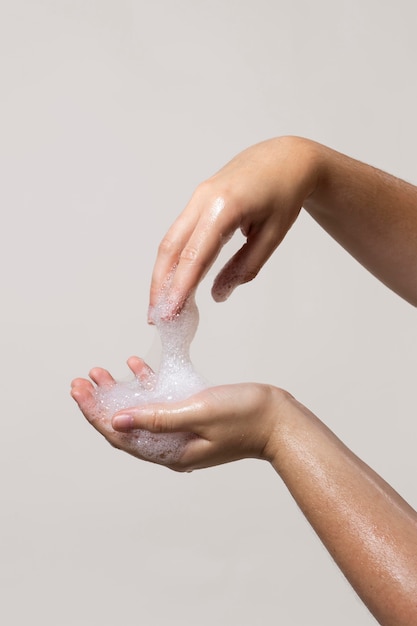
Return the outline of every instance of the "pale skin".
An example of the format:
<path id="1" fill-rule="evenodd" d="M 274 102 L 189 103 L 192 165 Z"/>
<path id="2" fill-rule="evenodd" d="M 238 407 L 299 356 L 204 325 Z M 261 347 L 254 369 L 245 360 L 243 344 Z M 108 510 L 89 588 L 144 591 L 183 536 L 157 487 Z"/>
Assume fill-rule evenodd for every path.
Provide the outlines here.
<path id="1" fill-rule="evenodd" d="M 346 577 L 382 626 L 411 626 L 417 624 L 417 513 L 379 476 L 344 445 L 320 420 L 288 393 L 276 387 L 259 384 L 226 385 L 207 389 L 184 402 L 147 405 L 122 411 L 113 417 L 113 432 L 104 431 L 100 422 L 93 418 L 94 385 L 84 378 L 73 381 L 72 394 L 87 418 L 114 446 L 123 448 L 123 433 L 139 427 L 155 432 L 192 431 L 200 437 L 189 442 L 173 470 L 188 471 L 250 457 L 262 459 L 270 463 L 283 480 L 306 517 Z M 226 299 L 235 287 L 254 278 L 281 241 L 303 207 L 330 234 L 379 279 L 413 305 L 417 305 L 417 188 L 319 144 L 301 138 L 285 137 L 264 142 L 243 152 L 197 189 L 188 205 L 168 232 L 159 249 L 152 280 L 150 302 L 152 308 L 167 274 L 176 266 L 170 297 L 174 314 L 206 274 L 221 248 L 235 230 L 240 229 L 247 239 L 243 247 L 220 273 L 213 286 L 213 297 L 218 301 Z M 127 361 L 134 375 L 145 379 L 153 373 L 141 359 L 133 357 Z M 100 367 L 89 372 L 92 380 L 97 386 L 115 384 L 111 375 Z"/>

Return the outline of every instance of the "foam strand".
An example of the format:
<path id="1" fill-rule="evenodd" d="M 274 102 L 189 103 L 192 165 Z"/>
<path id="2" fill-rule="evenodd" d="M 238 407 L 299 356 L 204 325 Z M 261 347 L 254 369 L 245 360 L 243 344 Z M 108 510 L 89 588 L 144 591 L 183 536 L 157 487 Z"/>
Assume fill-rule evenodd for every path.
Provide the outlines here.
<path id="1" fill-rule="evenodd" d="M 128 382 L 118 382 L 108 387 L 101 387 L 96 390 L 96 418 L 103 420 L 108 430 L 112 432 L 111 417 L 119 410 L 148 403 L 162 401 L 178 401 L 191 396 L 207 386 L 206 382 L 195 370 L 190 358 L 190 346 L 197 329 L 199 317 L 194 297 L 190 297 L 181 311 L 173 317 L 167 317 L 168 304 L 163 296 L 153 311 L 153 319 L 160 336 L 162 352 L 159 370 L 145 382 L 136 378 Z M 141 429 L 128 434 L 120 434 L 124 447 L 132 453 L 150 461 L 165 464 L 170 464 L 178 459 L 186 445 L 195 435 L 187 433 L 154 434 Z"/>

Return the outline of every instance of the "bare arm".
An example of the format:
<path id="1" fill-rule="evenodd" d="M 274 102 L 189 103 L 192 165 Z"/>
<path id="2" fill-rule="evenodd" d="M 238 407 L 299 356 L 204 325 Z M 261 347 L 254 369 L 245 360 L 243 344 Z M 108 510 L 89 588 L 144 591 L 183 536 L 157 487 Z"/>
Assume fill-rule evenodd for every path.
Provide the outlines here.
<path id="1" fill-rule="evenodd" d="M 319 181 L 314 192 L 305 202 L 305 207 L 321 226 L 378 278 L 412 304 L 417 305 L 417 187 L 411 185 L 379 170 L 321 146 L 320 151 L 322 156 Z"/>
<path id="2" fill-rule="evenodd" d="M 122 433 L 138 428 L 156 432 L 188 431 L 200 436 L 190 442 L 173 469 L 183 471 L 216 465 L 247 457 L 261 458 L 270 462 L 288 487 L 303 512 L 355 590 L 383 626 L 412 626 L 417 624 L 417 514 L 387 483 L 348 449 L 320 420 L 288 394 L 274 387 L 249 384 L 211 388 L 182 403 L 136 407 L 113 417 L 113 432 L 102 433 L 114 445 L 123 448 Z M 417 306 L 417 188 L 313 142 L 297 138 L 282 138 L 259 144 L 239 155 L 217 174 L 198 188 L 188 206 L 171 228 L 160 246 L 151 285 L 151 307 L 168 274 L 176 267 L 171 296 L 173 310 L 178 308 L 207 272 L 221 248 L 235 230 L 240 229 L 246 238 L 246 243 L 221 271 L 213 286 L 213 295 L 218 300 L 225 299 L 237 285 L 253 279 L 290 228 L 302 206 L 337 240 L 366 267 L 404 298 Z M 74 385 L 73 394 L 88 419 L 93 386 L 80 378 Z"/>
<path id="3" fill-rule="evenodd" d="M 273 463 L 308 520 L 348 580 L 380 624 L 387 626 L 410 626 L 417 623 L 417 516 L 415 511 L 379 476 L 356 456 L 321 422 L 303 406 L 297 405 L 292 408 L 291 422 L 286 421 L 277 441 L 280 451 L 275 453 Z"/>
<path id="4" fill-rule="evenodd" d="M 386 482 L 356 456 L 314 415 L 287 393 L 277 388 L 263 385 L 247 384 L 210 388 L 186 402 L 173 405 L 162 404 L 130 410 L 113 418 L 113 426 L 123 432 L 132 428 L 144 428 L 154 432 L 191 431 L 201 436 L 188 445 L 180 460 L 173 468 L 182 471 L 215 465 L 247 457 L 257 457 L 269 460 L 287 486 L 306 517 L 348 580 L 382 626 L 414 626 L 417 622 L 417 514 Z"/>
<path id="5" fill-rule="evenodd" d="M 197 188 L 188 205 L 169 230 L 160 245 L 152 278 L 150 304 L 154 304 L 169 272 L 176 268 L 171 295 L 173 309 L 179 306 L 205 275 L 225 243 L 236 230 L 241 230 L 246 239 L 245 243 L 218 275 L 213 286 L 213 297 L 219 301 L 226 299 L 237 285 L 252 280 L 282 240 L 303 206 L 324 228 L 367 268 L 392 289 L 417 306 L 417 188 L 400 180 L 310 140 L 294 137 L 283 137 L 263 142 L 242 152 L 216 174 Z"/>

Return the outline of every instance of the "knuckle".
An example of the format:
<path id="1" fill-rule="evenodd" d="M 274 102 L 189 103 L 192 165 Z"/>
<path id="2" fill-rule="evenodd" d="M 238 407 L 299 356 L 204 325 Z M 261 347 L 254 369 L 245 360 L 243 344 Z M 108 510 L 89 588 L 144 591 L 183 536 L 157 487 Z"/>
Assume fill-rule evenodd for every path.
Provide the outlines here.
<path id="1" fill-rule="evenodd" d="M 199 199 L 200 198 L 206 198 L 208 194 L 212 194 L 213 183 L 212 178 L 207 178 L 209 179 L 204 180 L 198 184 L 193 194 L 193 198 Z"/>
<path id="2" fill-rule="evenodd" d="M 159 254 L 163 256 L 167 256 L 169 257 L 177 252 L 177 247 L 175 243 L 170 238 L 166 237 L 164 237 L 160 243 L 158 249 Z"/>
<path id="3" fill-rule="evenodd" d="M 193 246 L 189 245 L 186 245 L 180 255 L 180 261 L 184 261 L 187 263 L 191 264 L 195 264 L 198 262 L 199 252 L 197 248 Z"/>
<path id="4" fill-rule="evenodd" d="M 194 192 L 193 198 L 196 202 L 195 207 L 203 206 L 212 208 L 214 204 L 220 209 L 227 207 L 227 211 L 219 210 L 219 214 L 226 213 L 228 221 L 232 216 L 236 221 L 240 213 L 239 208 L 243 203 L 243 199 L 239 193 L 236 185 L 228 182 L 223 179 L 219 179 L 217 175 L 207 179 L 200 183 Z"/>
<path id="5" fill-rule="evenodd" d="M 162 412 L 158 411 L 154 411 L 150 417 L 149 422 L 150 430 L 155 433 L 160 433 L 167 432 L 167 424 L 165 416 Z"/>

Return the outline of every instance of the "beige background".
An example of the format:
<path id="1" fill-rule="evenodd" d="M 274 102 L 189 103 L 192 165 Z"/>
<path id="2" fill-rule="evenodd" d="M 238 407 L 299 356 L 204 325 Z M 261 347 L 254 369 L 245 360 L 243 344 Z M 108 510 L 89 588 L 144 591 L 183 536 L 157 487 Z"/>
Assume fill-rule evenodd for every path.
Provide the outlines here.
<path id="1" fill-rule="evenodd" d="M 301 626 L 365 626 L 374 622 L 331 561 L 273 470 L 261 462 L 246 461 L 184 476 L 116 452 L 85 423 L 68 394 L 70 380 L 101 364 L 120 377 L 126 376 L 125 358 L 134 353 L 157 360 L 154 331 L 145 324 L 149 281 L 158 242 L 198 184 L 244 147 L 270 136 L 292 133 L 307 136 L 417 183 L 416 4 L 411 0 L 316 0 L 211 0 L 144 1 L 110 0 L 0 0 L 0 177 L 2 297 L 1 364 L 2 429 L 1 448 L 0 620 L 6 625 L 122 626 L 245 626 L 271 623 Z M 201 321 L 192 356 L 198 370 L 215 383 L 254 380 L 284 386 L 319 415 L 355 451 L 416 506 L 416 311 L 371 277 L 304 214 L 259 277 L 219 306 L 210 300 L 210 275 L 198 293 Z M 240 243 L 232 241 L 225 257 Z"/>

